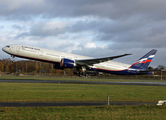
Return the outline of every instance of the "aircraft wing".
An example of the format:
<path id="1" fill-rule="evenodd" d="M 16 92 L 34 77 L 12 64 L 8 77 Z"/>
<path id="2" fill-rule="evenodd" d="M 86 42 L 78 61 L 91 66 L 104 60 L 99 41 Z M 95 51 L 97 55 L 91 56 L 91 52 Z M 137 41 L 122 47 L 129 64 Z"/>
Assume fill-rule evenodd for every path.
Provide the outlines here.
<path id="1" fill-rule="evenodd" d="M 112 60 L 118 58 L 123 57 L 129 55 L 133 55 L 131 54 L 125 54 L 116 56 L 101 58 L 87 59 L 76 60 L 76 63 L 80 65 L 91 65 L 100 63 Z"/>

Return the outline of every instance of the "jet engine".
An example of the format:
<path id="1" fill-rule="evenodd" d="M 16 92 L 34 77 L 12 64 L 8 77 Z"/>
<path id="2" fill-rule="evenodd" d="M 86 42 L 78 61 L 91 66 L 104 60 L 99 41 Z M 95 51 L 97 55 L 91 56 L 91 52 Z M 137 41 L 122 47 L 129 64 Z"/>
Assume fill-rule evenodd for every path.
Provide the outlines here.
<path id="1" fill-rule="evenodd" d="M 60 67 L 65 68 L 73 68 L 75 65 L 74 61 L 66 58 L 62 58 L 60 63 Z"/>

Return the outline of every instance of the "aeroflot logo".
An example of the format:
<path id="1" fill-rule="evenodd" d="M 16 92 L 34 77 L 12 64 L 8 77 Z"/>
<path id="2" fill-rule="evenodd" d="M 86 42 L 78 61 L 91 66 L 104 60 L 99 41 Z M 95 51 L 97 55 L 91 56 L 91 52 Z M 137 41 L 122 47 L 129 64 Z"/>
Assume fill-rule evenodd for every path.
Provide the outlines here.
<path id="1" fill-rule="evenodd" d="M 25 49 L 37 50 L 41 50 L 40 49 L 31 47 L 26 46 L 22 46 L 23 51 Z"/>

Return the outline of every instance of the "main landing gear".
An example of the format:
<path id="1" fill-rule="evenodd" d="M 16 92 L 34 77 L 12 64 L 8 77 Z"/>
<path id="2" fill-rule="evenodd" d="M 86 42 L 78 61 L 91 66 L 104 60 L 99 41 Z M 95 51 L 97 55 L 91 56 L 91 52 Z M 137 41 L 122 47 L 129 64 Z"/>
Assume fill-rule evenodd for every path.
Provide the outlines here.
<path id="1" fill-rule="evenodd" d="M 86 79 L 88 76 L 89 75 L 85 72 L 77 71 L 78 72 L 74 72 L 74 74 L 80 77 L 84 76 Z"/>
<path id="2" fill-rule="evenodd" d="M 86 67 L 84 66 L 80 66 L 82 67 L 78 67 L 76 72 L 74 72 L 74 74 L 81 77 L 84 76 L 86 79 L 88 76 L 88 74 L 84 71 L 86 71 Z M 80 71 L 80 69 L 81 69 L 81 70 Z"/>

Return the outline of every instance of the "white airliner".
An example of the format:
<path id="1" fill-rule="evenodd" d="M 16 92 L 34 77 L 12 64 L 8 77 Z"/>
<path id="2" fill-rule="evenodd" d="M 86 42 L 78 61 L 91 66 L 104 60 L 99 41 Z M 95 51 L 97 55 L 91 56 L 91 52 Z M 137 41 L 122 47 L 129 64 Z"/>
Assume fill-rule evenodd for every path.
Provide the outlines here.
<path id="1" fill-rule="evenodd" d="M 95 58 L 84 56 L 67 53 L 56 51 L 40 48 L 24 45 L 7 45 L 6 47 L 2 48 L 3 51 L 9 54 L 14 58 L 15 56 L 18 57 L 30 59 L 34 60 L 47 62 L 52 63 L 53 63 L 53 68 L 57 69 L 72 68 L 76 67 L 78 71 L 81 68 L 84 74 L 86 70 L 89 70 L 99 72 L 103 72 L 112 74 L 123 75 L 137 75 L 148 74 L 152 74 L 152 71 L 147 70 L 148 67 L 150 63 L 155 55 L 157 51 L 157 50 L 154 49 L 149 52 L 141 58 L 135 63 L 131 65 L 121 63 L 110 61 L 111 60 L 125 56 L 130 55 L 132 54 L 125 54 L 116 56 L 101 58 Z M 78 73 L 82 74 L 81 72 Z"/>

